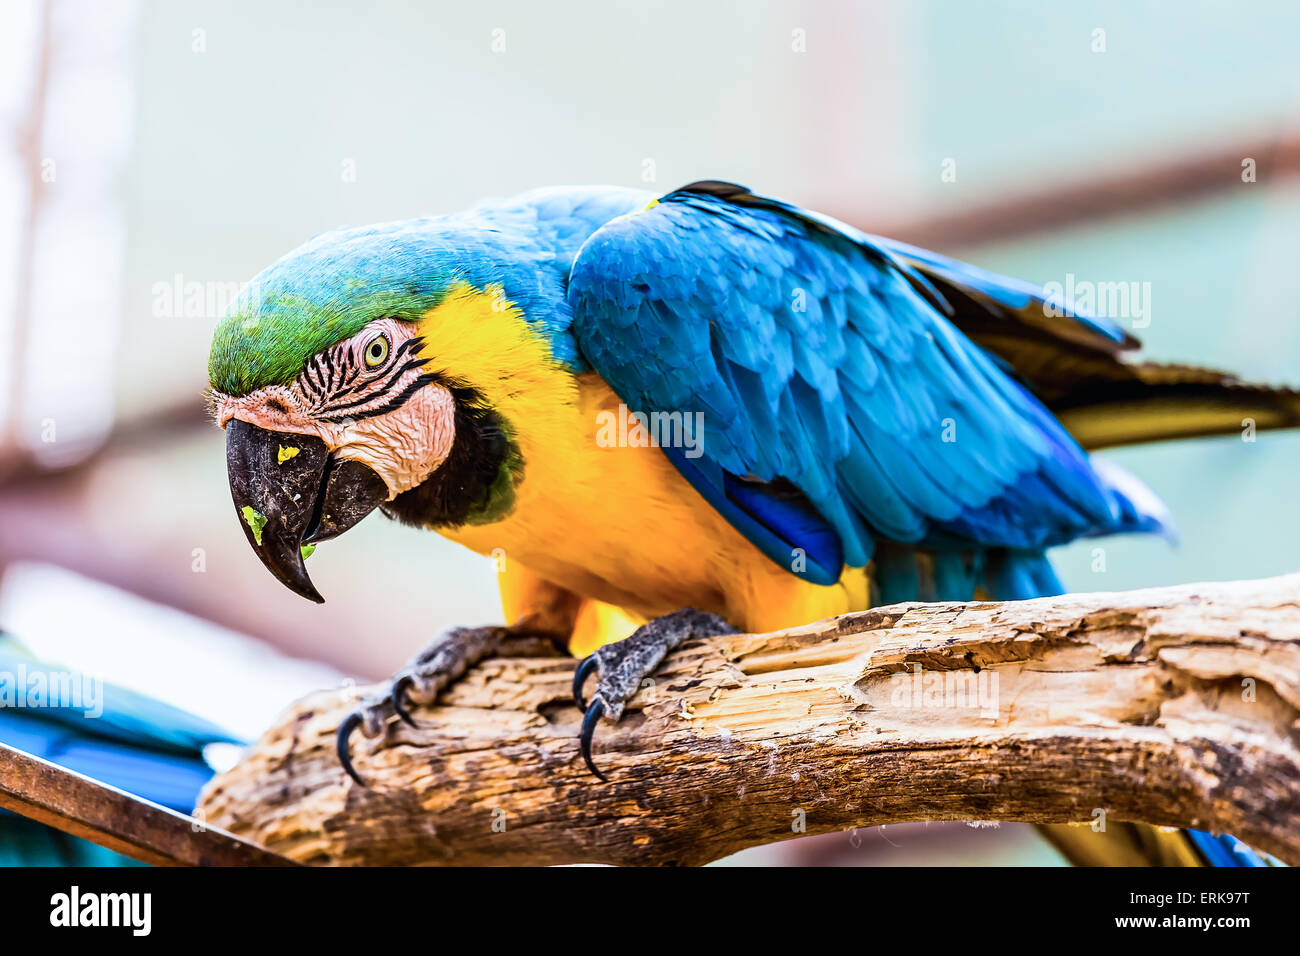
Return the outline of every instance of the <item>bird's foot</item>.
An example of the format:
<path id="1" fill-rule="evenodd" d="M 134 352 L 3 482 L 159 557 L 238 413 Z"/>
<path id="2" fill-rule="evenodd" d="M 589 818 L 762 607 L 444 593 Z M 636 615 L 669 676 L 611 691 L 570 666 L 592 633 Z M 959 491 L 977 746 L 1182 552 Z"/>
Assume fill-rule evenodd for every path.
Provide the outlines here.
<path id="1" fill-rule="evenodd" d="M 668 652 L 687 640 L 737 633 L 722 617 L 690 608 L 682 608 L 645 624 L 623 640 L 600 647 L 578 666 L 574 680 L 574 700 L 585 714 L 580 737 L 580 749 L 588 768 L 602 781 L 607 779 L 596 767 L 591 757 L 591 745 L 596 727 L 602 716 L 617 722 L 629 701 L 641 687 L 643 680 L 653 673 Z M 596 692 L 588 703 L 582 698 L 583 685 L 594 670 L 599 674 Z"/>
<path id="2" fill-rule="evenodd" d="M 443 633 L 395 674 L 387 691 L 364 698 L 339 726 L 337 738 L 338 755 L 344 770 L 359 784 L 366 785 L 353 766 L 350 755 L 349 741 L 353 731 L 360 730 L 367 739 L 379 736 L 391 717 L 396 716 L 412 726 L 416 726 L 408 706 L 432 703 L 438 694 L 478 662 L 496 652 L 507 638 L 517 634 L 512 629 L 501 626 L 486 627 L 454 628 Z"/>

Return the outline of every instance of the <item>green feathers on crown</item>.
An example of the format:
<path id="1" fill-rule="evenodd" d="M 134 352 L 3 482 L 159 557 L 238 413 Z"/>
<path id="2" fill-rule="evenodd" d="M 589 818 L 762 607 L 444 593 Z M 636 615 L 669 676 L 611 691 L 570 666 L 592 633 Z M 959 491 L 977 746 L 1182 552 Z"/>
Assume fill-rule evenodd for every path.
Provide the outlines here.
<path id="1" fill-rule="evenodd" d="M 358 294 L 343 301 L 332 299 L 321 302 L 299 293 L 285 292 L 258 295 L 246 293 L 229 315 L 222 319 L 215 330 L 209 360 L 210 387 L 225 394 L 240 396 L 266 386 L 287 384 L 296 378 L 311 356 L 355 334 L 375 319 L 389 317 L 414 321 L 441 301 L 442 293 L 415 295 L 408 291 L 382 291 Z"/>
<path id="2" fill-rule="evenodd" d="M 209 359 L 210 386 L 219 393 L 240 396 L 263 387 L 292 382 L 313 355 L 353 335 L 374 319 L 389 317 L 414 322 L 445 299 L 448 290 L 461 282 L 482 290 L 497 283 L 550 344 L 559 361 L 581 364 L 574 340 L 567 332 L 569 313 L 554 306 L 564 298 L 568 263 L 548 251 L 539 255 L 524 235 L 481 222 L 469 223 L 448 217 L 404 221 L 324 233 L 278 260 L 253 279 L 230 314 L 216 327 Z"/>
<path id="3" fill-rule="evenodd" d="M 459 277 L 459 270 L 451 267 L 448 247 L 422 228 L 428 221 L 412 221 L 324 233 L 272 264 L 251 281 L 229 314 L 220 321 L 214 333 L 209 360 L 209 385 L 219 393 L 240 396 L 266 386 L 289 384 L 313 355 L 351 336 L 375 319 L 390 317 L 414 322 L 441 302 L 449 285 Z"/>

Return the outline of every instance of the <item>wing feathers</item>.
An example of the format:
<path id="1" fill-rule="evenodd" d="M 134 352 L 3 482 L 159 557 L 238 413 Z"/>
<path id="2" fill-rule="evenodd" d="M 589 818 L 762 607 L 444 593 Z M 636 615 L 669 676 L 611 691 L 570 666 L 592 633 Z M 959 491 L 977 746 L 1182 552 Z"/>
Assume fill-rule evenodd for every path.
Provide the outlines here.
<path id="1" fill-rule="evenodd" d="M 903 255 L 844 225 L 726 184 L 708 183 L 673 192 L 647 211 L 613 220 L 593 235 L 577 256 L 568 285 L 574 332 L 583 355 L 631 407 L 644 410 L 705 412 L 704 456 L 693 464 L 669 454 L 705 497 L 768 554 L 785 565 L 792 547 L 816 552 L 821 577 L 836 554 L 824 543 L 827 531 L 838 540 L 839 557 L 857 567 L 870 560 L 880 539 L 939 549 L 1040 549 L 1085 535 L 1135 528 L 1144 518 L 1143 506 L 1097 475 L 1083 450 L 1034 396 L 951 323 L 943 284 L 969 279 L 977 294 L 1004 305 L 1031 303 L 1028 291 L 1000 288 L 984 274 L 957 275 L 954 264 Z M 1042 579 L 1028 558 L 999 571 L 1011 581 Z M 1124 336 L 1100 325 L 1070 332 L 1120 347 Z M 942 569 L 946 588 L 975 577 L 976 571 L 948 563 Z M 791 486 L 803 497 L 797 509 L 781 491 Z"/>

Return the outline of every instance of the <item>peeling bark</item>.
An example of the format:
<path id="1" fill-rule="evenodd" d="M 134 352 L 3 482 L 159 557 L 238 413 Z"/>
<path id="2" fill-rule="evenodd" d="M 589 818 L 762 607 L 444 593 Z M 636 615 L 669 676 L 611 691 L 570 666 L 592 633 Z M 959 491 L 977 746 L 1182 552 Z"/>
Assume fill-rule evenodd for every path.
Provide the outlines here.
<path id="1" fill-rule="evenodd" d="M 213 780 L 200 799 L 200 818 L 299 861 L 317 864 L 702 864 L 747 847 L 810 833 L 921 820 L 1130 821 L 1228 832 L 1291 863 L 1300 863 L 1300 574 L 1274 579 L 996 603 L 895 605 L 770 634 L 730 636 L 687 644 L 670 656 L 618 725 L 603 723 L 596 733 L 596 761 L 612 782 L 603 785 L 583 767 L 576 744 L 580 715 L 569 696 L 574 660 L 554 657 L 498 657 L 482 662 L 432 706 L 415 710 L 419 730 L 396 721 L 375 741 L 354 738 L 355 765 L 372 787 L 358 787 L 342 773 L 334 753 L 334 731 L 364 688 L 317 692 L 290 708 L 236 767 Z"/>

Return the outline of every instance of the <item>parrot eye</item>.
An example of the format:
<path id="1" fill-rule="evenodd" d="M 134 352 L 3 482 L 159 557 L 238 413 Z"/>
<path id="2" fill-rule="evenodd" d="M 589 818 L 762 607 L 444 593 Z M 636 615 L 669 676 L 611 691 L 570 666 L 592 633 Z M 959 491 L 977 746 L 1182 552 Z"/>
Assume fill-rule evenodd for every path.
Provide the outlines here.
<path id="1" fill-rule="evenodd" d="M 372 340 L 366 347 L 364 353 L 364 359 L 367 366 L 372 369 L 378 368 L 384 364 L 389 356 L 390 346 L 388 338 L 381 334 Z"/>

